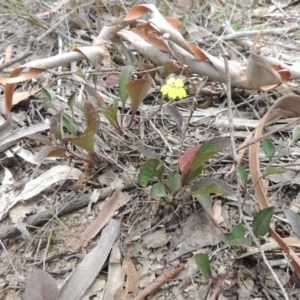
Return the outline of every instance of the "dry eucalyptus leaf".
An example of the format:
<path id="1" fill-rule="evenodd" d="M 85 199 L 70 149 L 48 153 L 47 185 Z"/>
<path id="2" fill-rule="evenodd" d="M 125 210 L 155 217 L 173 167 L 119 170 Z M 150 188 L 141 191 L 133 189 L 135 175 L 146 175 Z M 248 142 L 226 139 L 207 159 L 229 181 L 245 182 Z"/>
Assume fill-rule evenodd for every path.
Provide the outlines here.
<path id="1" fill-rule="evenodd" d="M 154 248 L 162 247 L 166 245 L 169 241 L 169 238 L 168 238 L 164 228 L 148 234 L 143 237 L 143 244 L 145 244 L 147 249 Z"/>
<path id="2" fill-rule="evenodd" d="M 111 250 L 112 246 L 116 239 L 119 233 L 120 226 L 120 222 L 115 220 L 111 220 L 107 227 L 103 231 L 101 237 L 98 242 L 95 248 L 88 253 L 84 259 L 74 271 L 71 276 L 62 288 L 59 295 L 59 300 L 79 300 L 85 292 L 91 285 L 103 267 Z"/>
<path id="3" fill-rule="evenodd" d="M 127 300 L 128 298 L 128 294 L 131 293 L 136 293 L 138 290 L 139 281 L 139 277 L 134 265 L 131 260 L 128 260 L 124 259 L 123 262 L 122 268 L 122 272 L 123 286 L 119 287 L 115 294 L 113 299 L 116 300 Z"/>
<path id="4" fill-rule="evenodd" d="M 168 256 L 168 261 L 172 261 L 176 259 L 184 254 L 200 249 L 207 246 L 211 246 L 215 245 L 220 242 L 220 233 L 216 227 L 210 219 L 205 211 L 201 211 L 203 212 L 192 214 L 185 222 L 181 224 L 180 228 L 177 228 L 172 237 L 171 241 L 170 250 Z M 179 249 L 175 251 L 174 250 L 177 246 Z"/>
<path id="5" fill-rule="evenodd" d="M 110 198 L 105 204 L 103 208 L 98 215 L 86 229 L 83 234 L 82 237 L 81 242 L 81 246 L 85 247 L 87 245 L 88 241 L 95 237 L 106 224 L 108 223 L 115 213 L 116 210 L 121 206 L 127 203 L 130 199 L 130 195 L 119 190 L 116 190 L 112 196 Z"/>

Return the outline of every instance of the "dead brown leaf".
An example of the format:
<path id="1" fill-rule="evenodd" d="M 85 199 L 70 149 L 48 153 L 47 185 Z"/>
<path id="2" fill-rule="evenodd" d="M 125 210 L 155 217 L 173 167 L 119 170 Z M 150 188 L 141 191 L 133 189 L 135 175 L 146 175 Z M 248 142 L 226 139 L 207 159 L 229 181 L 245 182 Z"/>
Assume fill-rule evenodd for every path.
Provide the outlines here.
<path id="1" fill-rule="evenodd" d="M 115 213 L 116 210 L 121 206 L 127 203 L 130 199 L 130 195 L 119 190 L 116 190 L 112 196 L 110 198 L 105 204 L 103 208 L 98 215 L 86 229 L 83 234 L 81 240 L 81 246 L 85 247 L 87 245 L 88 241 L 95 237 L 104 226 L 108 223 Z"/>

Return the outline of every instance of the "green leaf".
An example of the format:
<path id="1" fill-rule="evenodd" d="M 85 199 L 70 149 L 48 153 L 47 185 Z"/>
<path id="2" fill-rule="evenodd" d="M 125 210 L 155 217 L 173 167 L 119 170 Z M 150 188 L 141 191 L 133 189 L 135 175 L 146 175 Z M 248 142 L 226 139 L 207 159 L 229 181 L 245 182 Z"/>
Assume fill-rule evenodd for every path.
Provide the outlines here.
<path id="1" fill-rule="evenodd" d="M 216 20 L 224 16 L 225 15 L 225 11 L 224 10 L 220 12 L 213 17 L 212 20 Z"/>
<path id="2" fill-rule="evenodd" d="M 244 188 L 247 184 L 248 178 L 248 174 L 246 170 L 243 167 L 239 166 L 238 169 L 238 171 L 242 181 Z"/>
<path id="3" fill-rule="evenodd" d="M 146 159 L 155 159 L 159 160 L 159 156 L 153 151 L 145 147 L 140 146 L 135 148 L 135 149 L 141 153 Z"/>
<path id="4" fill-rule="evenodd" d="M 48 92 L 49 91 L 43 88 L 41 91 L 42 96 L 43 96 L 48 100 L 46 101 L 52 102 L 52 97 L 50 93 Z"/>
<path id="5" fill-rule="evenodd" d="M 253 231 L 256 236 L 261 236 L 265 235 L 268 231 L 270 224 L 274 211 L 274 207 L 268 207 L 256 213 L 253 219 L 252 225 L 253 227 Z"/>
<path id="6" fill-rule="evenodd" d="M 300 216 L 295 212 L 289 209 L 286 209 L 285 208 L 284 213 L 294 232 L 297 236 L 299 239 L 300 237 Z"/>
<path id="7" fill-rule="evenodd" d="M 70 109 L 72 113 L 72 117 L 73 116 L 73 112 L 75 99 L 76 92 L 74 91 L 68 98 L 67 102 Z"/>
<path id="8" fill-rule="evenodd" d="M 40 99 L 43 103 L 44 107 L 49 108 L 51 108 L 56 109 L 53 104 L 51 95 L 46 89 L 42 89 L 41 91 L 41 95 Z"/>
<path id="9" fill-rule="evenodd" d="M 82 148 L 90 152 L 94 151 L 94 146 L 95 136 L 98 125 L 98 121 L 95 121 L 95 122 L 89 125 L 81 136 L 77 137 L 69 136 L 64 139 L 72 143 L 77 146 Z"/>
<path id="10" fill-rule="evenodd" d="M 264 138 L 262 142 L 262 148 L 265 154 L 268 158 L 270 160 L 274 157 L 276 150 L 274 145 L 268 138 Z"/>
<path id="11" fill-rule="evenodd" d="M 198 268 L 205 280 L 207 280 L 211 278 L 212 277 L 211 268 L 210 262 L 207 254 L 200 253 L 200 254 L 195 255 L 195 260 Z"/>
<path id="12" fill-rule="evenodd" d="M 181 171 L 184 175 L 182 181 L 183 186 L 188 184 L 196 179 L 201 173 L 203 169 L 203 164 L 207 161 L 213 156 L 219 152 L 228 148 L 231 144 L 229 138 L 214 138 L 204 142 L 202 146 L 197 150 L 196 154 L 193 152 L 195 148 L 191 146 L 179 159 L 179 166 Z"/>
<path id="13" fill-rule="evenodd" d="M 130 81 L 131 81 L 133 70 L 134 72 L 134 67 L 132 66 L 126 66 L 124 67 L 123 67 L 120 74 L 119 83 L 119 94 L 122 101 L 124 104 L 128 96 L 128 92 L 125 86 L 126 83 Z"/>
<path id="14" fill-rule="evenodd" d="M 142 245 L 141 243 L 136 243 L 133 248 L 131 252 L 130 257 L 132 257 L 139 253 L 140 249 L 141 251 Z"/>
<path id="15" fill-rule="evenodd" d="M 269 175 L 280 174 L 285 173 L 286 169 L 281 167 L 282 168 L 271 167 L 267 167 L 265 173 L 267 174 L 265 175 Z"/>
<path id="16" fill-rule="evenodd" d="M 202 172 L 205 166 L 201 165 L 199 167 L 195 169 L 194 167 L 187 171 L 182 180 L 182 185 L 184 186 L 190 183 L 196 179 L 198 178 L 198 177 Z M 195 167 L 197 163 L 198 162 L 195 162 Z M 193 162 L 194 164 L 194 161 Z"/>
<path id="17" fill-rule="evenodd" d="M 156 177 L 156 178 L 160 179 L 162 175 L 164 170 L 164 166 L 161 164 L 159 160 L 155 159 L 151 159 L 147 161 L 146 161 L 141 168 L 139 173 L 138 176 L 138 184 L 143 187 L 146 187 L 148 184 L 149 180 Z"/>
<path id="18" fill-rule="evenodd" d="M 71 134 L 76 135 L 77 135 L 78 132 L 77 127 L 71 120 L 70 116 L 69 116 L 65 114 L 64 113 L 63 120 L 63 124 L 68 130 Z"/>
<path id="19" fill-rule="evenodd" d="M 179 189 L 180 191 L 181 185 L 181 177 L 177 171 L 173 171 L 172 174 L 171 172 L 167 178 L 167 182 L 166 180 L 167 185 L 170 190 L 171 194 L 174 195 Z"/>
<path id="20" fill-rule="evenodd" d="M 252 239 L 245 238 L 245 230 L 242 224 L 237 224 L 230 233 L 227 233 L 222 236 L 221 239 L 225 242 L 230 245 L 241 245 L 249 243 L 251 240 Z"/>
<path id="21" fill-rule="evenodd" d="M 236 22 L 232 23 L 232 28 L 235 30 L 237 30 L 241 28 L 242 24 L 240 21 L 234 21 Z"/>
<path id="22" fill-rule="evenodd" d="M 150 195 L 151 195 L 155 197 L 163 197 L 167 195 L 165 186 L 161 183 L 157 183 L 153 185 L 150 191 Z"/>
<path id="23" fill-rule="evenodd" d="M 103 114 L 113 126 L 115 124 L 117 120 L 118 106 L 118 99 L 116 99 L 114 100 L 114 104 L 113 106 L 102 109 L 99 110 L 103 113 Z"/>
<path id="24" fill-rule="evenodd" d="M 210 215 L 214 214 L 213 213 L 213 201 L 211 196 L 209 195 L 211 194 L 198 194 L 194 195 L 202 206 L 203 206 L 204 210 Z"/>
<path id="25" fill-rule="evenodd" d="M 214 155 L 221 151 L 226 149 L 230 147 L 231 143 L 229 138 L 224 138 L 220 137 L 222 138 L 214 138 L 204 142 L 203 144 L 198 151 L 197 150 L 196 156 L 203 156 L 205 157 L 206 160 L 202 161 L 204 162 Z M 204 155 L 209 155 L 207 156 Z"/>
<path id="26" fill-rule="evenodd" d="M 68 136 L 63 139 L 66 140 L 81 148 L 86 150 L 87 151 L 93 151 L 94 149 L 94 137 L 95 133 L 91 133 L 89 134 L 85 134 L 81 136 L 78 137 Z"/>
<path id="27" fill-rule="evenodd" d="M 292 133 L 292 139 L 293 143 L 300 139 L 300 127 L 298 126 L 299 127 L 294 127 Z"/>
<path id="28" fill-rule="evenodd" d="M 224 195 L 230 195 L 234 194 L 234 191 L 230 185 L 219 179 L 215 178 L 203 178 L 198 181 L 194 183 L 194 184 L 191 188 L 191 194 L 195 195 L 196 194 L 212 194 L 212 193 Z"/>
<path id="29" fill-rule="evenodd" d="M 93 74 L 92 76 L 92 80 L 94 84 L 95 88 L 96 88 L 99 76 L 98 74 Z"/>
<path id="30" fill-rule="evenodd" d="M 214 138 L 212 139 L 204 142 L 203 144 L 197 152 L 191 164 L 190 163 L 191 166 L 189 170 L 185 175 L 183 178 L 182 184 L 185 185 L 191 182 L 197 178 L 201 173 L 203 169 L 203 164 L 207 161 L 213 156 L 219 152 L 226 149 L 230 146 L 230 139 L 226 138 Z"/>

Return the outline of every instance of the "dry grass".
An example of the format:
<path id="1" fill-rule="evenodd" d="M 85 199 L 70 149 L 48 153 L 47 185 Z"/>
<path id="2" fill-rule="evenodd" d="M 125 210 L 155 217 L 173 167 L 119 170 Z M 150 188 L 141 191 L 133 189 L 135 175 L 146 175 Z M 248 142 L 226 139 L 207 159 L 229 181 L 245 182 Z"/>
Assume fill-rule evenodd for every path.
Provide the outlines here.
<path id="1" fill-rule="evenodd" d="M 21 204 L 0 225 L 0 237 L 6 250 L 1 252 L 0 267 L 0 299 L 22 298 L 27 278 L 36 268 L 45 268 L 53 276 L 60 287 L 86 254 L 80 249 L 79 242 L 82 234 L 101 209 L 103 200 L 93 205 L 89 204 L 89 195 L 98 188 L 106 198 L 110 194 L 103 191 L 118 178 L 125 186 L 125 190 L 131 195 L 131 200 L 119 210 L 115 218 L 121 221 L 121 229 L 116 244 L 121 249 L 123 257 L 128 257 L 134 246 L 141 244 L 142 248 L 132 260 L 140 276 L 139 287 L 144 288 L 166 269 L 178 263 L 185 263 L 188 271 L 184 272 L 173 281 L 169 281 L 146 299 L 206 299 L 203 295 L 216 289 L 217 281 L 208 286 L 198 271 L 192 257 L 196 250 L 179 255 L 171 261 L 169 257 L 180 252 L 180 246 L 171 248 L 175 230 L 168 228 L 169 222 L 182 227 L 191 215 L 202 210 L 200 204 L 191 197 L 183 197 L 175 203 L 166 198 L 159 199 L 149 196 L 149 189 L 142 189 L 136 185 L 138 171 L 146 158 L 136 148 L 142 147 L 152 151 L 164 162 L 168 173 L 177 168 L 178 158 L 181 152 L 210 138 L 229 135 L 226 107 L 225 85 L 215 82 L 209 82 L 200 94 L 191 121 L 187 124 L 193 103 L 192 88 L 188 86 L 188 97 L 175 105 L 185 121 L 181 131 L 174 120 L 161 109 L 148 121 L 147 115 L 140 112 L 130 131 L 125 127 L 122 136 L 103 116 L 95 142 L 98 161 L 93 166 L 77 158 L 87 154 L 82 148 L 68 145 L 68 149 L 78 156 L 74 158 L 48 159 L 36 166 L 16 154 L 10 156 L 3 151 L 0 155 L 0 178 L 4 180 L 4 168 L 9 169 L 17 183 L 35 178 L 57 165 L 71 164 L 85 173 L 86 177 L 82 182 L 61 181 L 45 190 L 39 195 Z M 74 8 L 72 1 L 50 15 L 40 18 L 35 15 L 47 11 L 53 5 L 51 1 L 36 2 L 29 0 L 21 3 L 17 1 L 8 1 L 0 7 L 0 30 L 1 34 L 0 53 L 0 64 L 9 45 L 13 45 L 12 57 L 18 57 L 28 50 L 29 36 L 35 40 L 30 56 L 3 69 L 0 77 L 6 77 L 12 69 L 26 62 L 70 51 L 75 46 L 91 45 L 98 35 L 98 28 L 123 18 L 130 7 L 129 1 L 97 1 L 91 4 L 84 1 Z M 235 4 L 224 1 L 213 1 L 208 5 L 196 0 L 190 7 L 188 1 L 178 1 L 178 7 L 171 1 L 163 0 L 156 3 L 165 15 L 183 17 L 186 39 L 196 41 L 201 48 L 214 55 L 222 55 L 216 38 L 229 34 L 229 23 L 239 31 L 247 31 L 255 29 L 268 22 L 268 29 L 287 27 L 298 22 L 300 8 L 297 3 L 269 13 L 262 11 L 270 6 L 265 3 L 252 7 L 252 1 L 239 1 Z M 209 254 L 214 277 L 219 278 L 227 274 L 219 288 L 220 295 L 218 299 L 284 299 L 281 292 L 263 261 L 260 252 L 233 263 L 235 258 L 247 251 L 248 246 L 237 247 L 221 244 L 208 245 L 198 250 Z M 106 80 L 110 74 L 119 74 L 124 65 L 135 65 L 140 54 L 108 43 L 111 60 L 106 65 L 96 68 L 89 65 L 85 60 L 44 73 L 35 79 L 17 85 L 16 92 L 33 91 L 43 87 L 51 94 L 53 106 L 70 112 L 66 103 L 69 96 L 75 91 L 76 101 L 81 102 L 87 97 L 78 70 L 83 74 L 98 75 L 97 88 L 111 105 L 119 95 L 118 84 L 108 84 Z M 291 207 L 290 200 L 299 205 L 299 144 L 290 144 L 292 127 L 270 137 L 279 153 L 272 162 L 271 166 L 287 168 L 287 172 L 265 180 L 271 204 L 276 207 L 274 225 L 284 238 L 293 234 L 290 226 L 284 220 L 283 209 Z M 232 89 L 234 124 L 236 147 L 241 144 L 247 133 L 256 127 L 258 121 L 278 97 L 290 91 L 297 91 L 298 83 L 294 81 L 266 92 Z M 41 94 L 38 93 L 12 108 L 14 119 L 20 127 L 50 121 L 55 113 L 46 106 Z M 18 218 L 37 214 L 55 206 L 61 207 L 71 199 L 81 204 L 69 214 L 63 213 L 38 226 L 33 222 L 28 228 L 31 237 L 16 235 L 1 236 L 6 229 Z M 274 55 L 290 62 L 299 61 L 299 33 L 294 31 L 286 34 L 264 36 L 261 43 L 269 45 L 264 55 Z M 280 248 L 265 253 L 290 299 L 298 299 L 298 290 L 294 284 L 288 281 L 291 273 L 289 262 Z M 220 206 L 223 222 L 220 226 L 226 231 L 230 231 L 240 220 L 235 197 L 216 197 L 215 201 Z M 212 158 L 202 177 L 223 178 L 233 163 L 232 153 L 228 150 Z M 82 299 L 102 299 L 109 272 L 106 266 L 99 274 L 93 286 Z M 249 54 L 249 49 L 238 45 L 234 40 L 227 40 L 225 45 L 231 60 L 243 63 Z M 161 106 L 160 86 L 158 82 L 142 105 L 150 115 Z M 250 222 L 258 208 L 253 195 L 253 185 L 248 181 L 244 210 L 245 217 Z M 18 144 L 36 156 L 42 145 L 36 139 L 24 139 Z M 163 230 L 161 245 L 154 248 L 145 243 L 153 232 Z M 81 133 L 85 130 L 84 117 L 80 109 L 75 109 L 74 121 Z M 237 190 L 237 177 L 233 175 L 225 179 L 235 190 L 237 194 L 244 195 L 242 188 Z M 270 161 L 261 153 L 260 158 L 261 168 L 265 169 Z M 122 117 L 125 125 L 130 119 L 130 110 L 126 107 Z M 262 244 L 271 242 L 269 235 L 259 240 Z M 250 43 L 254 37 L 245 35 L 244 43 Z M 268 131 L 272 131 L 282 123 L 268 126 Z M 241 164 L 248 170 L 248 162 L 246 157 Z M 93 241 L 87 248 L 87 253 L 95 246 Z M 149 3 L 154 1 L 136 1 L 140 3 Z M 248 286 L 252 293 L 247 293 Z M 3 85 L 0 90 L 3 95 Z"/>

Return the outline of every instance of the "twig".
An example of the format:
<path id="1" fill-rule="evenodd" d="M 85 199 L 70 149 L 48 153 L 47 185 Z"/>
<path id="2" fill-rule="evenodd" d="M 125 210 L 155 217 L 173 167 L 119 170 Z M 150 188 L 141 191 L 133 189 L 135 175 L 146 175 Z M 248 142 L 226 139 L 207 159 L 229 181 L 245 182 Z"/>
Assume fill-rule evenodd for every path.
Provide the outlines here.
<path id="1" fill-rule="evenodd" d="M 169 149 L 170 153 L 173 153 L 173 151 L 170 145 L 167 141 L 163 134 L 157 129 L 151 120 L 148 121 L 150 125 L 158 134 L 161 138 L 167 148 Z"/>
<path id="2" fill-rule="evenodd" d="M 8 259 L 16 275 L 20 274 L 19 273 L 16 269 L 5 247 L 5 246 L 1 240 L 0 238 L 0 245 L 5 253 L 6 253 Z"/>
<path id="3" fill-rule="evenodd" d="M 232 105 L 231 84 L 231 79 L 229 65 L 228 60 L 228 56 L 229 56 L 224 47 L 222 43 L 219 44 L 219 45 L 223 55 L 226 73 L 227 87 L 227 107 L 228 125 L 230 136 L 232 152 L 235 168 L 237 171 L 237 167 L 239 163 L 238 157 L 236 149 L 234 130 L 233 122 Z M 239 200 L 240 196 L 240 182 L 239 177 L 237 172 L 237 195 L 236 195 Z"/>
<path id="4" fill-rule="evenodd" d="M 169 280 L 173 278 L 186 267 L 185 266 L 184 264 L 179 264 L 173 267 L 169 270 L 163 273 L 158 277 L 157 277 L 155 281 L 153 282 L 139 293 L 134 299 L 135 300 L 141 300 L 154 291 L 162 285 Z"/>
<path id="5" fill-rule="evenodd" d="M 266 257 L 264 252 L 260 246 L 260 244 L 258 240 L 254 234 L 243 214 L 241 203 L 242 203 L 240 193 L 240 188 L 238 172 L 237 167 L 239 162 L 238 161 L 237 151 L 235 146 L 234 135 L 234 130 L 232 122 L 231 97 L 231 85 L 228 62 L 228 56 L 224 47 L 220 42 L 220 47 L 224 57 L 224 62 L 226 71 L 227 79 L 227 97 L 228 113 L 230 136 L 232 148 L 232 152 L 234 160 L 237 180 L 237 190 L 236 195 L 238 200 L 239 206 L 238 206 L 240 218 L 242 220 L 254 242 L 259 249 L 260 252 L 267 267 L 270 271 L 279 287 L 285 299 L 290 300 L 285 290 L 278 277 L 269 263 Z M 214 299 L 213 297 L 209 300 Z"/>
<path id="6" fill-rule="evenodd" d="M 213 300 L 216 299 L 217 296 L 221 287 L 222 282 L 224 281 L 232 269 L 234 265 L 237 262 L 235 261 L 234 261 L 231 266 L 227 269 L 225 273 L 220 277 L 216 286 L 213 293 L 209 299 L 209 300 Z"/>
<path id="7" fill-rule="evenodd" d="M 300 121 L 300 116 L 292 121 L 272 131 L 271 131 L 257 139 L 253 140 L 245 145 L 242 146 L 237 149 L 237 151 L 243 150 L 243 149 L 248 147 L 248 146 L 253 144 L 262 140 L 266 137 L 273 135 L 273 134 L 283 130 L 292 125 Z M 231 153 L 224 155 L 218 159 L 206 166 L 206 168 L 209 168 L 218 163 L 231 156 Z"/>
<path id="8" fill-rule="evenodd" d="M 34 41 L 35 41 L 33 37 L 30 36 L 27 48 L 23 54 L 17 57 L 13 58 L 6 62 L 1 64 L 0 67 L 0 71 L 1 71 L 6 68 L 13 64 L 22 60 L 26 58 L 32 54 L 34 53 L 33 48 Z"/>
<path id="9" fill-rule="evenodd" d="M 215 36 L 205 39 L 205 42 L 210 42 L 216 39 L 227 41 L 233 40 L 241 38 L 245 38 L 247 36 L 255 36 L 261 32 L 261 30 L 253 30 L 249 31 L 242 31 L 229 34 L 227 34 L 221 37 Z M 288 28 L 276 28 L 264 29 L 262 33 L 264 35 L 268 34 L 279 35 L 293 31 L 294 31 L 300 27 L 297 25 L 293 25 Z"/>

